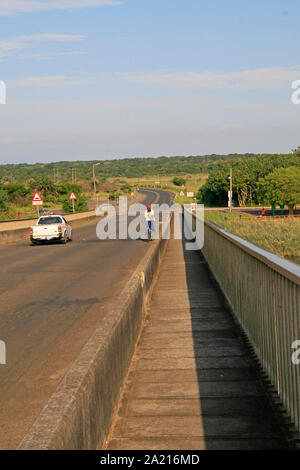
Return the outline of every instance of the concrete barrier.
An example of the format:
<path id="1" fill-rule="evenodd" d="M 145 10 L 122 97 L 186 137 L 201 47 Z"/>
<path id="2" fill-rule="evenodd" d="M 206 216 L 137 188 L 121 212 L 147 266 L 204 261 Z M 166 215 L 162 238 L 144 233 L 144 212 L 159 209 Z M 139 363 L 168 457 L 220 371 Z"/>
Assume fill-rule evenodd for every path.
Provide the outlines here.
<path id="1" fill-rule="evenodd" d="M 109 431 L 114 411 L 118 401 L 123 381 L 126 375 L 145 316 L 147 299 L 164 250 L 168 241 L 161 239 L 152 242 L 148 251 L 112 308 L 107 314 L 70 369 L 22 441 L 18 448 L 22 450 L 47 449 L 95 449 L 103 445 Z"/>
<path id="2" fill-rule="evenodd" d="M 18 229 L 1 231 L 0 232 L 0 244 L 8 244 L 17 242 L 22 241 L 29 241 L 29 228 L 22 228 Z"/>

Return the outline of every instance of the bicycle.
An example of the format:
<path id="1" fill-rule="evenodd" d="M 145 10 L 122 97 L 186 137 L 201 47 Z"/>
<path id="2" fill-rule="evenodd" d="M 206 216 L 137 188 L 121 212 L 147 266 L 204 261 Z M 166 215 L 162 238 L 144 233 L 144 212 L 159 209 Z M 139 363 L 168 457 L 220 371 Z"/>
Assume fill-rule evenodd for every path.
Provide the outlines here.
<path id="1" fill-rule="evenodd" d="M 151 228 L 152 222 L 150 221 L 148 221 L 148 231 L 147 229 L 148 237 L 148 241 L 151 241 L 152 239 L 152 226 Z"/>

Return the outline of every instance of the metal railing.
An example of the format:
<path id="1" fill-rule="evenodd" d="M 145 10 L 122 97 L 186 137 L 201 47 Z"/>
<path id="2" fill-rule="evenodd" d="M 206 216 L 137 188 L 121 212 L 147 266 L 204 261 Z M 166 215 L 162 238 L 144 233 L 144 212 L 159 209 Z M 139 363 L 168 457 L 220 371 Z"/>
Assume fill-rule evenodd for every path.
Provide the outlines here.
<path id="1" fill-rule="evenodd" d="M 233 311 L 246 334 L 272 384 L 275 388 L 285 408 L 296 428 L 300 433 L 300 345 L 298 351 L 299 364 L 293 363 L 292 358 L 294 351 L 293 344 L 296 340 L 300 340 L 300 267 L 245 240 L 230 233 L 210 222 L 205 221 L 203 254 Z"/>

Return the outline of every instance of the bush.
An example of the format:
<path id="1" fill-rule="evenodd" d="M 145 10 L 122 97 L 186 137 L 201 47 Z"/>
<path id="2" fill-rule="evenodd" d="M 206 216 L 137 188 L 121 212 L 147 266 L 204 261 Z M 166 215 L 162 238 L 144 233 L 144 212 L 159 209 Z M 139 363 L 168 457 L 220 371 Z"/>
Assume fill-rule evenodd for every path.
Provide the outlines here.
<path id="1" fill-rule="evenodd" d="M 21 200 L 20 199 L 20 198 L 24 199 L 28 196 L 29 192 L 29 189 L 24 185 L 22 184 L 13 183 L 5 185 L 5 191 L 7 192 L 9 201 Z"/>
<path id="2" fill-rule="evenodd" d="M 82 195 L 81 194 L 75 202 L 74 200 L 74 208 L 75 212 L 83 212 L 88 210 L 88 207 L 86 198 Z M 65 213 L 69 213 L 73 211 L 73 206 L 72 201 L 70 201 L 68 196 L 64 196 L 66 197 L 63 200 L 63 212 Z"/>
<path id="3" fill-rule="evenodd" d="M 109 192 L 108 199 L 111 200 L 118 200 L 118 199 L 121 195 L 121 193 L 115 190 L 113 190 Z"/>
<path id="4" fill-rule="evenodd" d="M 183 178 L 179 177 L 174 177 L 172 181 L 174 185 L 179 186 L 184 186 L 186 182 L 187 181 Z"/>
<path id="5" fill-rule="evenodd" d="M 9 211 L 8 196 L 7 192 L 5 190 L 1 189 L 0 190 L 0 212 L 7 212 Z"/>
<path id="6" fill-rule="evenodd" d="M 121 189 L 121 191 L 128 193 L 130 193 L 132 190 L 131 184 L 130 186 L 128 183 L 126 183 L 122 185 L 120 189 Z"/>

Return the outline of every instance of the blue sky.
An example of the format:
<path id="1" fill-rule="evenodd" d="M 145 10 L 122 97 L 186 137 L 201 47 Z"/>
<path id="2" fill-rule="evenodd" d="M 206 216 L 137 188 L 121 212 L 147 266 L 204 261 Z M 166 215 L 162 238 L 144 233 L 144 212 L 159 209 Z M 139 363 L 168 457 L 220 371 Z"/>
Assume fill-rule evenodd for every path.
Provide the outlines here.
<path id="1" fill-rule="evenodd" d="M 136 0 L 0 0 L 0 77 L 7 85 L 7 105 L 0 105 L 0 163 L 115 158 L 141 156 L 243 152 L 287 152 L 300 144 L 300 107 L 291 103 L 292 80 L 300 80 L 300 1 L 293 0 Z"/>

